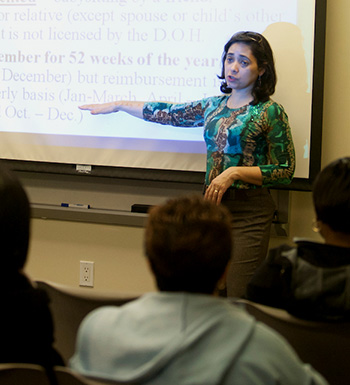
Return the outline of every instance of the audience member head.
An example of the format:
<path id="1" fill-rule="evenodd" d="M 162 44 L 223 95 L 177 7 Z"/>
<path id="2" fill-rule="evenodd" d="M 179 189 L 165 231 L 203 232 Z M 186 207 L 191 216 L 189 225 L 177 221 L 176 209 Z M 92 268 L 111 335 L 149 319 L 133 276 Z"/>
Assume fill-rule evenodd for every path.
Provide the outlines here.
<path id="1" fill-rule="evenodd" d="M 344 157 L 332 162 L 321 171 L 316 178 L 313 187 L 313 198 L 316 214 L 316 218 L 321 235 L 325 238 L 326 242 L 329 236 L 328 232 L 332 232 L 332 238 L 337 235 L 341 238 L 346 239 L 350 242 L 350 157 Z"/>
<path id="2" fill-rule="evenodd" d="M 172 199 L 161 205 L 151 208 L 145 232 L 145 252 L 155 276 L 159 291 L 178 291 L 208 294 L 213 294 L 218 281 L 223 275 L 230 258 L 232 245 L 231 230 L 231 216 L 228 210 L 223 206 L 218 206 L 208 201 L 204 200 L 202 196 L 192 196 Z"/>
<path id="3" fill-rule="evenodd" d="M 30 229 L 30 205 L 26 193 L 15 175 L 0 163 L 0 235 L 1 239 L 2 267 L 5 275 L 13 273 L 22 269 L 26 261 L 29 243 Z"/>

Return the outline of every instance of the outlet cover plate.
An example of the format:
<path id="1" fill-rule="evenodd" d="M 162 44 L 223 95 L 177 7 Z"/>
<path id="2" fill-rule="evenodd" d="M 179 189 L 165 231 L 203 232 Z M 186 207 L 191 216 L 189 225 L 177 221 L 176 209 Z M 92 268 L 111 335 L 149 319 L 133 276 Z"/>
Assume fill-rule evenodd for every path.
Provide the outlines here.
<path id="1" fill-rule="evenodd" d="M 79 284 L 80 286 L 84 286 L 93 287 L 94 285 L 94 262 L 88 261 L 80 261 L 80 277 Z"/>

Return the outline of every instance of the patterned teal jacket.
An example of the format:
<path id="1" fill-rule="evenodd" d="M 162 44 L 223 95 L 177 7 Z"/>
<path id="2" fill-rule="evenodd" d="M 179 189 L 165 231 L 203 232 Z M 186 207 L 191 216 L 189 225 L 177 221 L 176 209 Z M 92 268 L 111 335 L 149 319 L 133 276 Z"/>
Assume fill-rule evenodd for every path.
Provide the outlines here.
<path id="1" fill-rule="evenodd" d="M 227 106 L 228 95 L 222 95 L 203 99 L 195 102 L 180 104 L 176 104 L 161 102 L 155 102 L 145 103 L 143 111 L 144 119 L 162 124 L 185 127 L 193 127 L 204 126 L 204 137 L 207 148 L 207 162 L 205 182 L 208 186 L 212 180 L 223 171 L 232 166 L 258 166 L 261 170 L 263 178 L 263 187 L 269 187 L 278 184 L 287 184 L 291 182 L 295 168 L 295 152 L 290 128 L 287 115 L 282 106 L 272 100 L 254 105 L 249 104 L 237 109 L 232 109 Z M 232 187 L 246 189 L 258 187 L 241 181 L 235 181 Z"/>

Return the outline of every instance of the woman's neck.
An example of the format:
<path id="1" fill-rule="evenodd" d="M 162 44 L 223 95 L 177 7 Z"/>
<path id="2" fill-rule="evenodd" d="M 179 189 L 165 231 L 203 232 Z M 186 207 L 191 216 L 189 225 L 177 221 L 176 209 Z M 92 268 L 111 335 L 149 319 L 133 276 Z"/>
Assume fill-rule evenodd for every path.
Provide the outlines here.
<path id="1" fill-rule="evenodd" d="M 252 97 L 251 93 L 243 93 L 235 92 L 233 91 L 229 97 L 227 101 L 227 106 L 230 108 L 239 108 L 243 106 L 248 104 L 253 101 L 253 95 Z"/>

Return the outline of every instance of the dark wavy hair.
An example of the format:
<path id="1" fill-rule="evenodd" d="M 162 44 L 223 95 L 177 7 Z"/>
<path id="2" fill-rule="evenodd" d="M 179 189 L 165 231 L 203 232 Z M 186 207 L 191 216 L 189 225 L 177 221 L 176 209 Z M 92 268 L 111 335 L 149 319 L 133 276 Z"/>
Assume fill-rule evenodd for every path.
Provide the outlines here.
<path id="1" fill-rule="evenodd" d="M 328 225 L 333 231 L 340 232 L 346 234 L 350 234 L 350 157 L 344 157 L 334 161 L 325 167 L 317 176 L 313 185 L 313 200 L 316 213 L 317 219 Z"/>
<path id="2" fill-rule="evenodd" d="M 222 69 L 221 76 L 217 77 L 223 80 L 220 89 L 222 92 L 228 94 L 232 92 L 232 89 L 228 87 L 225 78 L 225 63 L 228 51 L 232 44 L 237 43 L 242 43 L 249 46 L 253 55 L 257 61 L 258 67 L 260 69 L 265 69 L 264 74 L 258 78 L 253 88 L 252 94 L 254 99 L 252 104 L 256 104 L 268 100 L 270 96 L 274 93 L 277 80 L 273 54 L 272 50 L 268 42 L 263 35 L 255 32 L 247 31 L 239 32 L 233 35 L 224 47 L 224 51 L 222 57 Z"/>
<path id="3" fill-rule="evenodd" d="M 219 280 L 223 274 L 231 256 L 232 241 L 231 230 L 231 214 L 225 206 L 215 204 L 206 200 L 200 195 L 172 199 L 161 205 L 151 208 L 145 232 L 145 252 L 155 276 L 158 288 L 162 291 L 176 291 L 209 294 L 213 293 Z"/>

